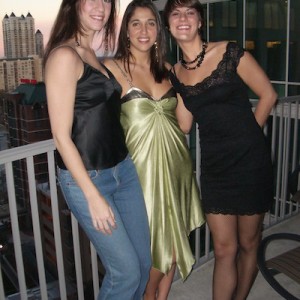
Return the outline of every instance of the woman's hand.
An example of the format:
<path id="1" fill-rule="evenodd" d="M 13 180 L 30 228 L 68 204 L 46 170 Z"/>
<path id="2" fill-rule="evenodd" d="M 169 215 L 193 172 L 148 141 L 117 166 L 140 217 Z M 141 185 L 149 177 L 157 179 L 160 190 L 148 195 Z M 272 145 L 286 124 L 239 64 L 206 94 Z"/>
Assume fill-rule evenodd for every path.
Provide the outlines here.
<path id="1" fill-rule="evenodd" d="M 117 228 L 114 214 L 111 207 L 108 204 L 104 198 L 100 196 L 93 199 L 88 200 L 88 204 L 93 224 L 96 229 L 100 231 L 104 234 L 112 234 L 112 230 Z"/>
<path id="2" fill-rule="evenodd" d="M 258 96 L 259 100 L 254 113 L 257 123 L 262 127 L 263 127 L 270 113 L 272 108 L 276 104 L 277 95 L 269 79 L 263 70 L 249 52 L 245 51 L 244 56 L 240 58 L 240 63 L 237 69 L 239 75 L 243 80 L 257 96 Z"/>

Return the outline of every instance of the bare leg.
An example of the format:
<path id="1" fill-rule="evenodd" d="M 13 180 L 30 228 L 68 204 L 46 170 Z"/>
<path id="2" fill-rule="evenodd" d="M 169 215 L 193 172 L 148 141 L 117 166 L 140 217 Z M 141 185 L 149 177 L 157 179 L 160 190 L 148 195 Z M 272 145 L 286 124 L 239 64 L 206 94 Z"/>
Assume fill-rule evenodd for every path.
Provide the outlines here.
<path id="1" fill-rule="evenodd" d="M 251 216 L 238 216 L 238 222 L 239 244 L 239 254 L 237 259 L 238 277 L 238 282 L 234 300 L 242 300 L 246 299 L 252 286 L 257 274 L 257 251 L 261 238 L 261 228 L 263 219 L 263 215 L 255 215 Z"/>
<path id="2" fill-rule="evenodd" d="M 151 268 L 149 280 L 147 284 L 146 289 L 144 295 L 144 300 L 152 300 L 157 299 L 157 295 L 159 284 L 162 279 L 164 276 L 164 274 L 158 270 L 154 268 Z"/>
<path id="3" fill-rule="evenodd" d="M 167 300 L 176 269 L 176 263 L 175 254 L 173 251 L 172 265 L 170 270 L 167 275 L 154 268 L 151 268 L 149 281 L 148 281 L 145 292 L 144 296 L 144 300 Z"/>
<path id="4" fill-rule="evenodd" d="M 168 296 L 171 286 L 174 276 L 176 269 L 176 263 L 173 263 L 171 269 L 168 274 L 164 275 L 164 276 L 160 282 L 159 284 L 158 291 L 157 300 L 166 300 Z"/>
<path id="5" fill-rule="evenodd" d="M 213 278 L 213 300 L 231 300 L 237 284 L 237 270 L 236 266 L 237 244 L 237 216 L 232 215 L 212 214 L 207 214 L 206 217 L 213 239 L 215 259 L 215 262 Z"/>

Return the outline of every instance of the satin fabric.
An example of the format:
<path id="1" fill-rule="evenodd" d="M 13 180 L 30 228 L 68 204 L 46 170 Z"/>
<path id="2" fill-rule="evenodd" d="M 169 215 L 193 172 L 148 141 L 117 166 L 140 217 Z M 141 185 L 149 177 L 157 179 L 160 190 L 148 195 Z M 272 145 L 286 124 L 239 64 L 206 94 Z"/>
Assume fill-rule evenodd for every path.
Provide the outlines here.
<path id="1" fill-rule="evenodd" d="M 74 107 L 74 115 L 72 129 L 72 139 L 81 156 L 84 165 L 87 170 L 102 169 L 110 168 L 116 165 L 124 159 L 128 153 L 125 143 L 125 139 L 123 131 L 119 121 L 120 117 L 120 103 L 121 87 L 114 77 L 112 73 L 103 65 L 109 76 L 109 78 L 104 74 L 83 61 L 84 69 L 84 73 L 77 83 Z M 62 170 L 67 168 L 57 151 L 57 164 Z"/>
<path id="2" fill-rule="evenodd" d="M 199 191 L 192 168 L 192 163 L 186 142 L 186 138 L 180 129 L 175 114 L 177 100 L 175 92 L 172 88 L 161 99 L 156 100 L 146 93 L 136 88 L 131 88 L 122 99 L 123 103 L 121 109 L 121 123 L 124 129 L 128 149 L 136 166 L 144 194 L 148 216 L 151 238 L 152 266 L 162 272 L 167 274 L 172 266 L 172 256 L 174 248 L 178 268 L 182 278 L 185 279 L 191 271 L 195 260 L 190 247 L 188 235 L 195 228 L 201 226 L 204 222 L 199 195 Z"/>

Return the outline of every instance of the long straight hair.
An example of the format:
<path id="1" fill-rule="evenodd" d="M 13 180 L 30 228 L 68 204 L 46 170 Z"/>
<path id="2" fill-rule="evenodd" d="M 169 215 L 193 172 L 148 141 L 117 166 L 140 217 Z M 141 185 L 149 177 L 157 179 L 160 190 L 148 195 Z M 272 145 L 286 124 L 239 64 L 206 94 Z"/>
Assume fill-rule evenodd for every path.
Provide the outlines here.
<path id="1" fill-rule="evenodd" d="M 50 36 L 45 52 L 43 63 L 45 64 L 48 58 L 50 53 L 53 49 L 66 41 L 79 35 L 84 35 L 82 23 L 81 23 L 79 14 L 80 12 L 80 3 L 87 0 L 63 0 L 60 6 L 56 19 L 52 28 Z M 107 22 L 104 28 L 104 40 L 106 45 L 111 48 L 108 50 L 114 50 L 115 46 L 116 16 L 116 0 L 111 0 L 111 12 Z"/>
<path id="2" fill-rule="evenodd" d="M 127 7 L 124 13 L 123 19 L 121 25 L 119 37 L 118 42 L 118 47 L 114 58 L 120 59 L 123 61 L 125 70 L 131 75 L 130 70 L 130 57 L 134 62 L 134 58 L 128 46 L 128 25 L 130 20 L 134 13 L 137 8 L 148 8 L 153 14 L 156 20 L 157 28 L 157 32 L 156 45 L 157 46 L 153 45 L 150 51 L 150 71 L 153 75 L 156 82 L 161 83 L 163 79 L 168 78 L 168 71 L 165 65 L 166 49 L 166 40 L 164 28 L 162 24 L 161 18 L 157 9 L 151 1 L 147 0 L 133 0 Z"/>

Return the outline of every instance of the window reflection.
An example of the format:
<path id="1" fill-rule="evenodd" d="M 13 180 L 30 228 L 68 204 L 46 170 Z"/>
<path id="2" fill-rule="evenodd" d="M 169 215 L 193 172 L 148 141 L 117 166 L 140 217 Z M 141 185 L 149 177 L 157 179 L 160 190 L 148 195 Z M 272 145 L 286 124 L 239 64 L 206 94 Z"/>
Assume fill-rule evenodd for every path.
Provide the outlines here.
<path id="1" fill-rule="evenodd" d="M 248 0 L 246 3 L 246 15 L 245 28 L 246 26 L 245 37 L 246 41 L 251 41 L 253 46 L 250 51 L 264 69 L 271 80 L 285 80 L 286 72 L 286 41 L 287 15 L 286 11 L 287 7 L 285 0 L 268 0 L 264 1 L 258 0 Z"/>
<path id="2" fill-rule="evenodd" d="M 298 0 L 291 0 L 290 7 L 290 32 L 289 55 L 289 75 L 288 80 L 292 82 L 296 82 L 300 83 L 300 67 L 299 69 L 300 61 L 300 22 L 299 17 L 300 5 L 300 1 Z M 298 94 L 300 94 L 299 90 L 300 90 L 299 86 L 298 88 Z"/>
<path id="3" fill-rule="evenodd" d="M 287 6 L 287 1 L 283 0 L 271 0 L 267 1 L 259 1 L 264 3 L 264 26 L 266 29 L 270 29 L 274 30 L 279 29 L 284 29 L 286 26 L 286 18 L 287 12 L 286 14 Z"/>
<path id="4" fill-rule="evenodd" d="M 238 23 L 237 22 L 237 6 L 235 1 L 233 2 L 222 3 L 222 27 L 227 27 L 236 28 Z"/>

